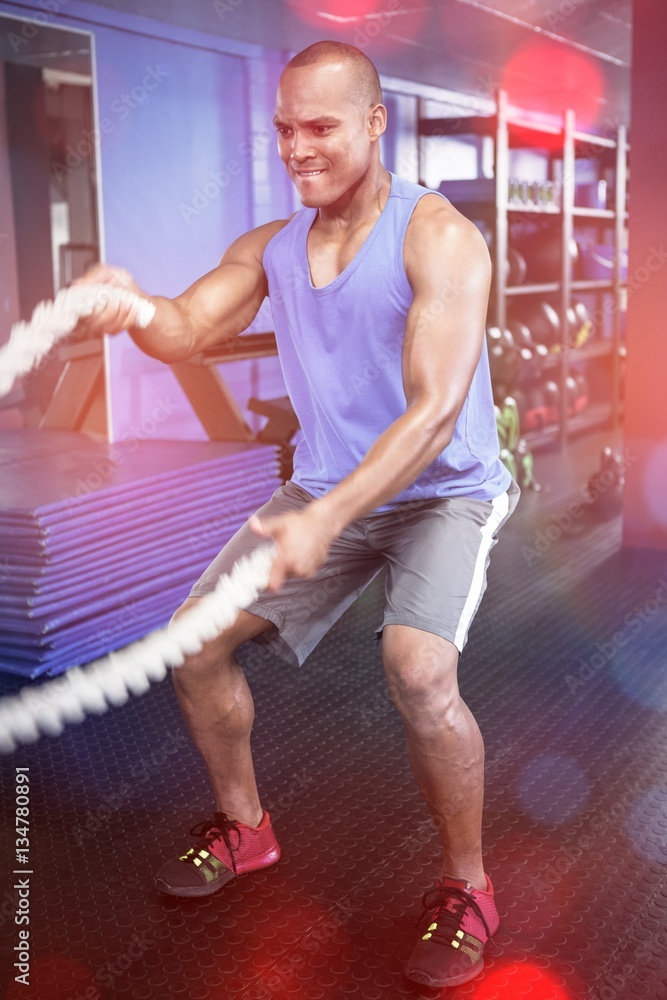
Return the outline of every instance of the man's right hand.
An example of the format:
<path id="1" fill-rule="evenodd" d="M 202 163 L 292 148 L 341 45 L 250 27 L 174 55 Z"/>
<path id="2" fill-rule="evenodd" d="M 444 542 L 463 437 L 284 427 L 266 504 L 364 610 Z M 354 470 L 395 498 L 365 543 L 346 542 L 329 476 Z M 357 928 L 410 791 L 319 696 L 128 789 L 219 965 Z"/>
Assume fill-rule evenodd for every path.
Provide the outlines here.
<path id="1" fill-rule="evenodd" d="M 123 303 L 110 302 L 101 304 L 91 315 L 80 320 L 75 331 L 76 337 L 95 337 L 104 333 L 115 334 L 133 327 L 136 322 L 136 307 Z M 144 298 L 150 298 L 137 285 L 129 272 L 124 268 L 97 262 L 82 277 L 73 281 L 71 285 L 107 285 L 132 292 Z"/>

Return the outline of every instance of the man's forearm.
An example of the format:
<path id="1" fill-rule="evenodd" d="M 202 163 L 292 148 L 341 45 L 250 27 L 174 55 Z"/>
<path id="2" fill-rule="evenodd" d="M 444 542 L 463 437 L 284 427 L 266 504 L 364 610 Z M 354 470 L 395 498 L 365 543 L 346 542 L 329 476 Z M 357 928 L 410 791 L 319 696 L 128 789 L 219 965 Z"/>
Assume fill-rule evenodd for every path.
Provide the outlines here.
<path id="1" fill-rule="evenodd" d="M 137 345 L 147 354 L 168 364 L 190 357 L 194 351 L 192 330 L 182 309 L 173 300 L 160 296 L 154 296 L 150 299 L 156 307 L 155 317 L 146 328 L 132 327 L 128 331 Z"/>
<path id="2" fill-rule="evenodd" d="M 416 479 L 448 444 L 452 433 L 444 424 L 435 428 L 422 412 L 415 408 L 406 411 L 378 437 L 358 467 L 313 506 L 331 527 L 336 536 L 351 522 L 390 500 Z"/>

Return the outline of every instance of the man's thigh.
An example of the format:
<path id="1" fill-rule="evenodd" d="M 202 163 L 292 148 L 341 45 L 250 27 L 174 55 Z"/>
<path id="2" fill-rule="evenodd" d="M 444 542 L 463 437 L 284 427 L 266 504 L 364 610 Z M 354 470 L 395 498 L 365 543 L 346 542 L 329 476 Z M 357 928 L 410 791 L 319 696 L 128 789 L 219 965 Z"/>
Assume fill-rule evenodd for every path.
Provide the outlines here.
<path id="1" fill-rule="evenodd" d="M 375 632 L 379 642 L 386 624 L 408 625 L 438 635 L 452 643 L 460 653 L 466 644 L 469 630 L 484 595 L 491 550 L 498 540 L 499 531 L 514 511 L 520 496 L 519 486 L 513 480 L 508 491 L 489 501 L 460 497 L 432 500 L 408 505 L 393 518 L 374 518 L 371 530 L 374 544 L 386 556 L 388 563 L 385 592 L 385 606 L 382 624 Z"/>
<path id="2" fill-rule="evenodd" d="M 263 591 L 246 609 L 248 613 L 270 622 L 269 626 L 248 637 L 261 644 L 290 665 L 300 666 L 330 628 L 383 568 L 386 560 L 369 543 L 362 525 L 356 522 L 347 527 L 332 543 L 326 560 L 313 577 L 305 578 L 289 577 L 278 592 Z M 254 533 L 246 522 L 227 543 L 191 589 L 190 597 L 200 597 L 212 591 L 220 575 L 230 573 L 238 559 L 262 545 L 270 544 L 266 539 Z M 256 511 L 260 518 L 300 511 L 315 499 L 298 485 L 289 481 L 276 490 L 271 498 Z M 245 622 L 250 631 L 254 627 L 251 618 Z"/>
<path id="3" fill-rule="evenodd" d="M 274 627 L 271 621 L 250 612 L 242 608 L 238 613 L 234 622 L 213 640 L 217 650 L 224 650 L 232 653 L 245 642 L 255 638 L 262 633 Z M 188 596 L 175 612 L 172 617 L 172 622 L 176 621 L 183 615 L 187 614 L 191 609 L 195 608 L 204 595 L 199 596 Z"/>

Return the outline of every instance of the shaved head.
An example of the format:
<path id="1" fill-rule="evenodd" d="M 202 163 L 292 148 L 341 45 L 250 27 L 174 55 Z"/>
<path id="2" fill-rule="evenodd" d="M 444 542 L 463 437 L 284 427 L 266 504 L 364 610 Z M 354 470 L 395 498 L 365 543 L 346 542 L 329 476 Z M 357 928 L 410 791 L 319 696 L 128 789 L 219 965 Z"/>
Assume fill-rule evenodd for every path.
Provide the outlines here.
<path id="1" fill-rule="evenodd" d="M 373 63 L 362 51 L 351 45 L 339 41 L 325 40 L 313 44 L 295 55 L 288 63 L 285 70 L 319 64 L 339 64 L 348 71 L 350 78 L 350 96 L 364 114 L 372 107 L 382 103 L 382 92 L 378 73 Z"/>
<path id="2" fill-rule="evenodd" d="M 366 55 L 354 46 L 335 41 L 319 41 L 294 56 L 285 68 L 278 83 L 274 121 L 279 155 L 296 187 L 303 205 L 323 211 L 338 203 L 343 204 L 365 183 L 379 184 L 388 182 L 381 167 L 379 141 L 386 128 L 386 109 L 382 103 L 382 94 L 377 71 Z"/>

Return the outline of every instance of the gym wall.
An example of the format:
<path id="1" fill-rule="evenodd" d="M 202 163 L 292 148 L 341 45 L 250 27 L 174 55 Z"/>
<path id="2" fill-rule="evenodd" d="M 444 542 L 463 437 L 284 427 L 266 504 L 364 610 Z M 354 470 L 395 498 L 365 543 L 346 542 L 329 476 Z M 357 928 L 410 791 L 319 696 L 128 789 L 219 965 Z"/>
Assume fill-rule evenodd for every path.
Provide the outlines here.
<path id="1" fill-rule="evenodd" d="M 16 252 L 15 224 L 11 192 L 10 171 L 5 104 L 5 79 L 4 64 L 0 61 L 0 273 L 2 277 L 2 287 L 0 297 L 0 345 L 8 339 L 11 325 L 20 318 L 18 276 Z"/>

